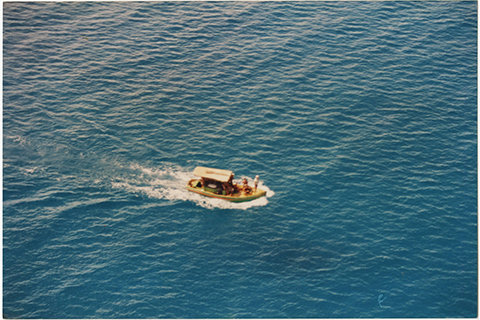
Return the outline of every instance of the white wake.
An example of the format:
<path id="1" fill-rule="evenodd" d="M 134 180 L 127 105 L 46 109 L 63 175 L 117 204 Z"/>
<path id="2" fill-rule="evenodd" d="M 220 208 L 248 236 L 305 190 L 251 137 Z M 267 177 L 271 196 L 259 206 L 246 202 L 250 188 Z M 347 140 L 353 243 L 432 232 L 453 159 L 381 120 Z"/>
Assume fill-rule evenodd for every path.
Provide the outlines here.
<path id="1" fill-rule="evenodd" d="M 211 198 L 190 192 L 186 189 L 186 185 L 189 180 L 194 177 L 192 171 L 188 171 L 182 168 L 176 168 L 172 167 L 164 168 L 147 168 L 140 165 L 132 165 L 126 170 L 127 172 L 124 177 L 118 177 L 116 182 L 112 182 L 112 187 L 126 190 L 130 192 L 144 194 L 151 198 L 173 200 L 191 201 L 202 207 L 211 209 L 215 208 L 228 209 L 246 209 L 257 206 L 265 206 L 268 202 L 268 198 L 273 196 L 274 192 L 265 185 L 261 179 L 259 182 L 259 188 L 267 192 L 266 196 L 249 202 L 235 203 L 219 199 Z M 250 185 L 253 185 L 253 179 L 243 176 L 233 181 L 240 183 L 243 178 L 246 178 Z"/>

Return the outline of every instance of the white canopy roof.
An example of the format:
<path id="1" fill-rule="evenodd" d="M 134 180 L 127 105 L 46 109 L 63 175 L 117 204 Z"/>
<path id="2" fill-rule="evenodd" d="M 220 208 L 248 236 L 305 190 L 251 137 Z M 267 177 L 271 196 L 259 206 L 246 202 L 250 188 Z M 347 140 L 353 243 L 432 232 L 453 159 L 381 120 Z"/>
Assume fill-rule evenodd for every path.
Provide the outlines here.
<path id="1" fill-rule="evenodd" d="M 199 176 L 204 178 L 216 180 L 222 182 L 228 182 L 233 173 L 232 171 L 203 167 L 196 167 L 194 171 L 194 175 Z"/>

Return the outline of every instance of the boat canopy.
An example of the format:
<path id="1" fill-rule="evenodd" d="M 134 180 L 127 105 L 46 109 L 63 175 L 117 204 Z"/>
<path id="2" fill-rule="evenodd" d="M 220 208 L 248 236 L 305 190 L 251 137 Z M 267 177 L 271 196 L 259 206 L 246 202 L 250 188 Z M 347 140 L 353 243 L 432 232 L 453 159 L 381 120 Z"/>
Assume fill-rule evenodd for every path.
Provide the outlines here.
<path id="1" fill-rule="evenodd" d="M 224 170 L 211 168 L 203 167 L 196 167 L 194 171 L 194 175 L 204 178 L 215 180 L 222 182 L 228 182 L 233 174 L 233 172 L 228 170 Z"/>

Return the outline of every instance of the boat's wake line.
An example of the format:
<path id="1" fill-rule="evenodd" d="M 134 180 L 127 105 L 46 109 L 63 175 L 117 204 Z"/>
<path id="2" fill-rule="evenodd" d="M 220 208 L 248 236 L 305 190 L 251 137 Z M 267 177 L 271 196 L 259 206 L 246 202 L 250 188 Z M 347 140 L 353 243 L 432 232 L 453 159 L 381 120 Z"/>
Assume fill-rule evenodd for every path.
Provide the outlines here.
<path id="1" fill-rule="evenodd" d="M 210 198 L 194 193 L 190 192 L 186 189 L 186 185 L 190 178 L 194 178 L 192 172 L 181 168 L 174 168 L 156 169 L 146 168 L 139 165 L 131 165 L 125 177 L 118 178 L 112 185 L 115 188 L 123 189 L 135 193 L 140 193 L 152 198 L 160 199 L 173 200 L 191 201 L 202 207 L 209 208 L 236 209 L 246 209 L 257 206 L 265 206 L 268 202 L 268 198 L 273 196 L 275 193 L 260 181 L 258 187 L 266 191 L 267 195 L 258 199 L 247 202 L 235 203 L 219 199 Z M 243 176 L 233 181 L 239 183 L 245 177 L 251 186 L 253 185 L 253 179 Z"/>

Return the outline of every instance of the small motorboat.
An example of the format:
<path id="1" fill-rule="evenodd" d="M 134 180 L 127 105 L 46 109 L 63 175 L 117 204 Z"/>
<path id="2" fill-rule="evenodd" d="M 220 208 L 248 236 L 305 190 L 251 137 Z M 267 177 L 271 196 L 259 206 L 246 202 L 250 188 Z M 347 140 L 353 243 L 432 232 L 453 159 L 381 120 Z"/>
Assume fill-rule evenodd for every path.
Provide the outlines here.
<path id="1" fill-rule="evenodd" d="M 266 191 L 253 187 L 249 187 L 245 178 L 242 185 L 239 185 L 233 182 L 234 174 L 232 171 L 203 167 L 196 167 L 193 173 L 196 176 L 200 177 L 200 179 L 191 179 L 187 184 L 187 190 L 206 196 L 234 202 L 241 202 L 250 201 L 266 195 Z"/>

